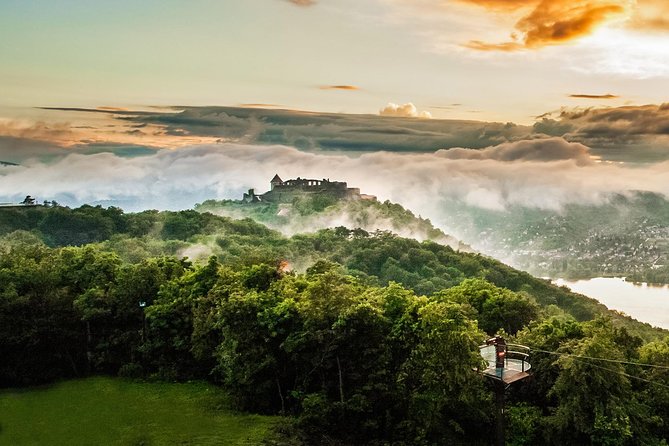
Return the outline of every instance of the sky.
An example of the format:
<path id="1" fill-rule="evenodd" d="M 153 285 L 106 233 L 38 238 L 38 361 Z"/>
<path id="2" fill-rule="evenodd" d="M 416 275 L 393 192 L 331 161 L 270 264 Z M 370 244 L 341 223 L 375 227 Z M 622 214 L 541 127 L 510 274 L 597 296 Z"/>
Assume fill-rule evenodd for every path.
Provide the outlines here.
<path id="1" fill-rule="evenodd" d="M 349 113 L 377 113 L 391 104 L 413 104 L 418 115 L 447 119 L 470 119 L 531 124 L 537 116 L 566 107 L 639 105 L 663 103 L 669 72 L 669 8 L 667 0 L 365 0 L 189 0 L 98 1 L 78 0 L 1 0 L 0 10 L 0 111 L 5 118 L 18 113 L 17 108 L 44 106 L 92 107 L 109 106 L 133 108 L 151 106 L 269 104 L 291 109 Z"/>
<path id="2" fill-rule="evenodd" d="M 250 187 L 265 191 L 272 176 L 326 178 L 345 181 L 366 193 L 401 203 L 439 225 L 445 215 L 440 203 L 448 201 L 500 212 L 520 206 L 559 211 L 569 204 L 599 204 L 618 194 L 633 196 L 636 190 L 669 196 L 669 0 L 142 0 L 91 1 L 77 0 L 0 0 L 0 202 L 18 202 L 28 194 L 72 206 L 88 203 L 120 206 L 128 210 L 188 208 L 209 198 L 238 198 Z"/>

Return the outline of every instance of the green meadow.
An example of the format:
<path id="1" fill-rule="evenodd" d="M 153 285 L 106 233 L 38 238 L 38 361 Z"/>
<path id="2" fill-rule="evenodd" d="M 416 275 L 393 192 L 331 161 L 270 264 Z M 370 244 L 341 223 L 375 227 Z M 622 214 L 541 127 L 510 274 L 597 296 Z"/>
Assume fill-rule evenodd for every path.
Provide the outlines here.
<path id="1" fill-rule="evenodd" d="M 87 379 L 68 381 L 45 387 L 4 390 L 0 392 L 0 445 L 152 445 L 259 445 L 278 418 L 237 413 L 229 409 L 225 393 L 215 387 L 203 382 L 178 384 L 138 382 L 114 378 L 95 377 Z"/>

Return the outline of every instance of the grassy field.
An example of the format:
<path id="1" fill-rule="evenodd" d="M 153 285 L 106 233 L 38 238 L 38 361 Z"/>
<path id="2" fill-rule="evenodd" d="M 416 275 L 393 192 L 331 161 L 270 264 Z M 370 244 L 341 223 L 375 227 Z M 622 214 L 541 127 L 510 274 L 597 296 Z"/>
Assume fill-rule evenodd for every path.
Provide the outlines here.
<path id="1" fill-rule="evenodd" d="M 258 445 L 278 418 L 235 413 L 229 409 L 225 396 L 219 389 L 205 383 L 190 383 L 180 384 L 135 382 L 121 379 L 96 377 L 59 383 L 48 387 L 0 391 L 0 445 L 146 445 Z"/>

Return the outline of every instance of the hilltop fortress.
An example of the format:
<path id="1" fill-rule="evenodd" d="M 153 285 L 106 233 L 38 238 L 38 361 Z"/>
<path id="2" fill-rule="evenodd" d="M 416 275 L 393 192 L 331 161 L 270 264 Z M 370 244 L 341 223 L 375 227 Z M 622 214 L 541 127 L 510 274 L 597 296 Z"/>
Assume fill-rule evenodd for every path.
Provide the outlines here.
<path id="1" fill-rule="evenodd" d="M 270 191 L 263 194 L 255 194 L 254 189 L 250 189 L 243 197 L 243 202 L 248 203 L 268 202 L 269 203 L 291 203 L 294 199 L 298 198 L 320 196 L 325 196 L 340 200 L 376 200 L 376 196 L 361 194 L 359 188 L 348 188 L 346 182 L 334 181 L 327 179 L 322 180 L 297 178 L 284 181 L 276 174 L 270 182 Z"/>

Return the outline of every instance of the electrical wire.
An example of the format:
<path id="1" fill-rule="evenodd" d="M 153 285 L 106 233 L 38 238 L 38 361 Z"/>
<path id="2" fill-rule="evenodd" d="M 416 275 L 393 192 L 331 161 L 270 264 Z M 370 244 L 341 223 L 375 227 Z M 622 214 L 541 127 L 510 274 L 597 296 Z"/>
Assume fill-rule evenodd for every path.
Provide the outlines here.
<path id="1" fill-rule="evenodd" d="M 604 358 L 591 357 L 580 355 L 565 353 L 553 352 L 544 350 L 536 349 L 531 349 L 532 352 L 536 352 L 549 354 L 554 355 L 593 360 L 615 363 L 646 367 L 650 367 L 655 368 L 669 370 L 669 366 L 657 365 L 655 364 L 639 363 L 627 361 Z"/>
<path id="2" fill-rule="evenodd" d="M 536 349 L 531 349 L 531 351 L 559 356 L 570 357 L 581 363 L 613 373 L 617 373 L 632 379 L 634 379 L 669 389 L 669 385 L 630 374 L 620 370 L 616 370 L 586 361 L 587 360 L 598 360 L 615 363 L 635 365 L 645 366 L 663 369 L 669 369 L 667 366 L 660 366 L 652 364 L 642 364 L 619 360 L 615 360 L 604 358 L 598 358 L 572 354 L 554 352 Z"/>
<path id="3" fill-rule="evenodd" d="M 612 369 L 595 364 L 589 363 L 585 361 L 581 360 L 575 358 L 575 360 L 584 364 L 614 373 L 617 373 L 630 378 L 645 382 L 663 387 L 669 389 L 669 385 L 654 381 L 644 378 L 629 374 L 625 372 L 618 370 Z"/>

